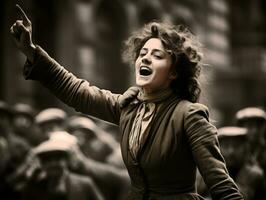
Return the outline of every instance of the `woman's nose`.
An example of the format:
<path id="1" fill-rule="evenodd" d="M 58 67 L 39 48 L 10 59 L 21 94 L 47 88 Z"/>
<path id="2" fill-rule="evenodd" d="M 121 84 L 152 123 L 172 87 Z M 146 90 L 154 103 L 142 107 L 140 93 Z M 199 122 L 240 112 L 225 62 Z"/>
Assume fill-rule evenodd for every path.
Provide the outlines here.
<path id="1" fill-rule="evenodd" d="M 142 59 L 142 63 L 145 64 L 151 64 L 151 61 L 149 56 L 147 55 L 145 55 Z"/>

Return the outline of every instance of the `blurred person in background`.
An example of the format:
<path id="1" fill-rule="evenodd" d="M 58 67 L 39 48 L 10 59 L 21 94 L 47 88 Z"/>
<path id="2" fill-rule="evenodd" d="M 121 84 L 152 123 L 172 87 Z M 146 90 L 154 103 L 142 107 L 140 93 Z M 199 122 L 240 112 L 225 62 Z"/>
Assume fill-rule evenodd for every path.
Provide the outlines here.
<path id="1" fill-rule="evenodd" d="M 246 200 L 261 199 L 260 197 L 264 195 L 264 192 L 262 192 L 263 184 L 265 177 L 263 168 L 265 164 L 259 164 L 265 162 L 259 159 L 264 158 L 263 153 L 265 150 L 264 140 L 266 120 L 266 115 L 265 111 L 261 108 L 257 107 L 247 107 L 240 110 L 236 114 L 236 122 L 238 126 L 244 127 L 248 129 L 248 138 L 247 136 L 248 141 L 247 146 L 246 161 L 244 165 L 241 169 L 236 179 L 236 181 Z"/>
<path id="2" fill-rule="evenodd" d="M 64 131 L 65 129 L 64 124 L 67 117 L 67 113 L 63 110 L 59 108 L 48 108 L 41 110 L 35 117 L 35 122 L 41 133 L 43 138 L 43 140 L 45 140 L 49 138 L 52 132 L 57 131 Z"/>
<path id="3" fill-rule="evenodd" d="M 15 130 L 22 128 L 18 133 L 25 134 L 24 138 L 27 137 L 31 142 L 32 147 L 36 146 L 42 142 L 47 140 L 53 136 L 52 132 L 53 133 L 58 133 L 56 137 L 63 134 L 64 126 L 64 121 L 67 116 L 65 112 L 61 109 L 57 108 L 48 108 L 41 111 L 35 115 L 33 119 L 28 119 L 29 112 L 32 112 L 31 108 L 27 105 L 23 104 L 17 104 L 13 109 L 14 113 L 13 122 L 15 125 Z M 21 163 L 17 168 L 16 172 L 11 176 L 9 178 L 18 189 L 18 190 L 22 190 L 26 183 L 35 173 L 38 169 L 38 162 L 35 155 L 34 156 L 31 149 L 25 156 L 24 162 Z M 26 131 L 29 127 L 28 134 L 27 136 Z M 33 120 L 32 125 L 30 120 Z M 31 124 L 31 127 L 27 126 Z"/>
<path id="4" fill-rule="evenodd" d="M 19 138 L 29 145 L 29 147 L 31 148 L 39 144 L 41 141 L 41 136 L 37 134 L 36 127 L 34 122 L 34 118 L 35 114 L 34 110 L 29 104 L 21 103 L 16 103 L 16 104 L 12 106 L 12 122 L 13 130 L 17 137 Z M 27 180 L 26 175 L 26 171 L 29 159 L 27 158 L 29 153 L 31 149 L 30 148 L 28 152 L 24 157 L 26 157 L 25 158 L 23 162 L 22 162 L 17 166 L 15 171 L 10 175 L 8 179 L 10 183 L 11 184 L 15 187 L 17 191 L 21 191 L 21 190 L 24 186 Z"/>
<path id="5" fill-rule="evenodd" d="M 121 151 L 120 146 L 116 146 L 114 150 L 111 154 L 109 154 L 106 160 L 106 162 L 112 165 L 120 168 L 123 169 L 125 168 L 125 165 L 123 161 Z"/>
<path id="6" fill-rule="evenodd" d="M 203 199 L 196 192 L 195 184 L 196 172 L 196 167 L 198 167 L 214 199 L 229 199 L 234 200 L 243 198 L 233 180 L 229 175 L 218 145 L 217 130 L 209 121 L 208 109 L 203 105 L 198 103 L 200 92 L 200 87 L 198 81 L 201 65 L 201 52 L 193 34 L 187 29 L 181 26 L 174 26 L 161 23 L 149 23 L 129 38 L 124 49 L 124 59 L 135 66 L 135 72 L 137 87 L 131 88 L 123 95 L 117 94 L 91 86 L 89 82 L 79 79 L 62 67 L 41 48 L 32 43 L 32 27 L 30 21 L 22 9 L 17 6 L 22 18 L 14 23 L 10 30 L 17 47 L 27 56 L 27 62 L 24 69 L 24 75 L 26 79 L 38 80 L 64 102 L 77 110 L 116 124 L 120 126 L 121 136 L 121 149 L 124 161 L 131 179 L 131 188 L 127 199 L 133 200 L 148 199 L 176 199 L 180 200 L 191 199 Z"/>
<path id="7" fill-rule="evenodd" d="M 66 121 L 66 125 L 65 126 L 67 131 L 73 135 L 77 137 L 80 148 L 84 155 L 93 159 L 98 160 L 96 161 L 106 162 L 107 157 L 114 151 L 115 147 L 110 144 L 106 144 L 101 138 L 105 135 L 99 136 L 99 134 L 108 134 L 100 130 L 100 127 L 98 127 L 95 122 L 87 117 L 79 116 L 72 116 Z"/>
<path id="8" fill-rule="evenodd" d="M 119 146 L 111 141 L 104 139 L 107 133 L 102 130 L 93 120 L 87 117 L 78 115 L 76 116 L 72 116 L 67 119 L 65 124 L 66 130 L 77 138 L 77 141 L 80 148 L 77 151 L 73 152 L 73 157 L 74 163 L 78 163 L 79 170 L 74 166 L 73 170 L 79 173 L 87 175 L 93 178 L 93 179 L 103 194 L 106 200 L 110 200 L 114 199 L 119 200 L 125 200 L 125 195 L 128 191 L 129 179 L 128 175 L 125 169 L 117 168 L 118 161 L 115 162 L 114 159 L 120 159 L 118 158 L 113 158 L 112 163 L 109 156 L 114 155 L 115 151 Z"/>
<path id="9" fill-rule="evenodd" d="M 8 132 L 11 130 L 8 130 L 9 125 L 10 126 L 8 122 L 11 114 L 7 103 L 3 101 L 0 100 L 0 178 L 1 176 L 0 183 L 0 194 L 6 194 L 7 190 L 7 184 L 5 180 L 6 177 L 5 176 L 6 170 L 9 162 L 10 156 L 9 148 L 7 138 Z"/>
<path id="10" fill-rule="evenodd" d="M 221 152 L 225 160 L 228 171 L 231 177 L 235 180 L 240 170 L 244 165 L 247 159 L 247 137 L 248 131 L 246 128 L 234 126 L 225 126 L 218 129 L 218 138 L 220 146 Z M 210 195 L 202 177 L 198 172 L 197 183 L 197 188 L 199 193 L 203 196 L 210 199 Z"/>
<path id="11" fill-rule="evenodd" d="M 108 156 L 107 155 L 106 162 L 114 166 L 124 169 L 125 167 L 122 157 L 120 145 L 119 144 L 121 135 L 119 133 L 119 128 L 113 124 L 99 119 L 94 117 L 91 117 L 90 115 L 90 117 L 96 124 L 99 128 L 99 133 L 98 135 L 100 140 L 112 149 L 112 151 Z"/>
<path id="12" fill-rule="evenodd" d="M 247 143 L 248 133 L 249 135 L 248 129 L 242 127 L 232 126 L 226 126 L 218 129 L 218 137 L 220 145 L 222 156 L 223 154 L 230 176 L 235 180 L 239 172 L 239 171 L 244 165 L 247 159 L 248 152 L 247 149 Z"/>
<path id="13" fill-rule="evenodd" d="M 19 136 L 23 138 L 32 146 L 34 146 L 38 145 L 41 141 L 41 137 L 36 130 L 35 121 L 35 111 L 31 105 L 23 103 L 18 103 L 13 106 L 12 111 L 13 109 L 13 115 L 12 122 L 14 128 L 14 132 Z"/>
<path id="14" fill-rule="evenodd" d="M 120 145 L 119 144 L 121 135 L 119 133 L 119 128 L 113 124 L 99 119 L 94 117 L 91 117 L 90 115 L 90 117 L 96 124 L 99 128 L 100 135 L 99 133 L 99 135 L 101 140 L 106 144 L 113 149 L 111 153 L 107 156 L 106 161 L 108 163 L 114 166 L 124 169 L 125 167 L 122 157 Z"/>
<path id="15" fill-rule="evenodd" d="M 122 169 L 125 169 L 125 164 L 124 164 L 121 152 L 121 149 L 119 144 L 121 135 L 119 133 L 119 127 L 118 127 L 111 123 L 101 120 L 100 119 L 91 117 L 93 119 L 100 129 L 100 132 L 102 132 L 101 136 L 102 140 L 110 146 L 112 146 L 113 150 L 111 154 L 110 153 L 106 159 L 106 162 L 114 166 L 118 167 Z"/>
<path id="16" fill-rule="evenodd" d="M 95 182 L 104 196 L 106 200 L 114 200 L 112 199 L 121 200 L 125 200 L 130 186 L 130 181 L 127 170 L 125 169 L 109 163 L 100 162 L 93 159 L 84 155 L 78 147 L 72 153 L 71 157 L 73 161 L 74 165 L 70 168 L 75 172 L 81 174 L 91 177 Z"/>
<path id="17" fill-rule="evenodd" d="M 38 158 L 40 162 L 40 170 L 38 176 L 34 176 L 29 180 L 27 184 L 23 190 L 23 199 L 28 200 L 34 200 L 38 199 L 42 200 L 102 200 L 104 199 L 102 195 L 97 187 L 94 183 L 92 179 L 87 176 L 79 175 L 73 173 L 69 170 L 70 160 L 70 153 L 72 146 L 76 144 L 72 142 L 72 137 L 68 138 L 67 134 L 62 135 L 61 131 L 60 133 L 56 134 L 61 136 L 52 138 L 42 143 L 34 149 L 34 153 Z"/>
<path id="18" fill-rule="evenodd" d="M 17 179 L 17 170 L 20 165 L 22 165 L 25 160 L 27 154 L 30 150 L 30 145 L 23 139 L 15 134 L 13 130 L 12 124 L 12 120 L 13 114 L 11 106 L 4 101 L 0 101 L 0 134 L 2 138 L 2 154 L 5 154 L 1 158 L 1 163 L 2 167 L 0 183 L 0 194 L 7 199 L 20 199 L 20 192 L 16 181 Z"/>
<path id="19" fill-rule="evenodd" d="M 256 107 L 247 107 L 240 110 L 236 113 L 236 122 L 237 126 L 243 127 L 247 128 L 249 133 L 248 136 L 248 143 L 249 153 L 250 159 L 256 159 L 256 156 L 260 148 L 261 144 L 264 140 L 264 138 L 263 140 L 266 122 L 266 113 L 262 108 Z"/>

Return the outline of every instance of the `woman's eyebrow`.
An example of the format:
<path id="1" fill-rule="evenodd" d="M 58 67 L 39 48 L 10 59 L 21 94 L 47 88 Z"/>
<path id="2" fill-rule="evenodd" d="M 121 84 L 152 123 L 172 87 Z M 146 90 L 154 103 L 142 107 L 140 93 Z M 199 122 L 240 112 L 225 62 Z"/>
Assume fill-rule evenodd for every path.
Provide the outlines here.
<path id="1" fill-rule="evenodd" d="M 156 51 L 157 53 L 157 51 L 166 53 L 164 50 L 160 49 L 152 49 L 152 51 Z"/>
<path id="2" fill-rule="evenodd" d="M 148 48 L 141 48 L 141 50 L 148 51 Z"/>
<path id="3" fill-rule="evenodd" d="M 158 52 L 167 53 L 167 52 L 161 49 L 160 49 L 154 48 L 156 49 L 151 49 L 152 52 Z M 143 50 L 148 51 L 148 48 L 144 48 L 140 49 Z"/>

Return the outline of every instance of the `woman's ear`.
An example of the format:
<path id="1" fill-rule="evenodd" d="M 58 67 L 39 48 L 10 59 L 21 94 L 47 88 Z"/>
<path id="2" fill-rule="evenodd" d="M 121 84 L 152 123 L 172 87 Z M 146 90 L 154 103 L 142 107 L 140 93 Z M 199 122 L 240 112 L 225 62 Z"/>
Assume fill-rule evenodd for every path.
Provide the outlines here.
<path id="1" fill-rule="evenodd" d="M 177 74 L 176 70 L 172 70 L 170 73 L 170 79 L 172 80 L 176 79 L 178 75 Z"/>

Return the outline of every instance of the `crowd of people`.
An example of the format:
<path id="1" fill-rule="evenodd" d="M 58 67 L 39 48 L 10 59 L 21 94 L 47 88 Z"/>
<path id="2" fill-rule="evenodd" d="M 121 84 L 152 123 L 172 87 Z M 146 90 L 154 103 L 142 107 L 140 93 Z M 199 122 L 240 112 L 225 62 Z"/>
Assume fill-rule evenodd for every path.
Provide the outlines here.
<path id="1" fill-rule="evenodd" d="M 62 109 L 52 107 L 36 112 L 31 105 L 22 103 L 11 106 L 6 102 L 0 101 L 0 128 L 1 132 L 0 139 L 0 172 L 1 176 L 0 187 L 0 194 L 7 199 L 23 199 L 27 200 L 40 199 L 114 199 L 124 199 L 129 187 L 129 178 L 122 161 L 118 138 L 114 136 L 117 130 L 110 124 L 79 114 L 71 115 Z"/>
<path id="2" fill-rule="evenodd" d="M 124 199 L 129 187 L 129 178 L 121 157 L 117 131 L 112 125 L 84 115 L 70 115 L 62 109 L 52 107 L 36 112 L 30 104 L 18 103 L 12 106 L 5 102 L 0 100 L 0 128 L 1 132 L 0 139 L 0 172 L 1 176 L 0 193 L 9 199 L 28 199 L 68 199 Z M 266 184 L 265 180 L 266 164 L 266 113 L 263 109 L 256 107 L 248 107 L 238 111 L 235 116 L 235 124 L 231 126 L 225 126 L 218 129 L 219 144 L 230 175 L 236 182 L 246 200 L 256 200 L 265 198 Z M 208 189 L 198 171 L 197 184 L 197 190 L 203 197 L 210 198 Z"/>
<path id="3" fill-rule="evenodd" d="M 218 130 L 218 135 L 221 151 L 226 162 L 227 168 L 231 177 L 234 179 L 243 195 L 245 200 L 258 200 L 266 198 L 266 147 L 265 143 L 266 135 L 266 114 L 265 110 L 259 107 L 247 107 L 238 111 L 235 115 L 235 124 L 228 126 L 220 127 Z M 208 191 L 200 174 L 198 174 L 198 191 L 204 196 L 210 198 Z"/>

